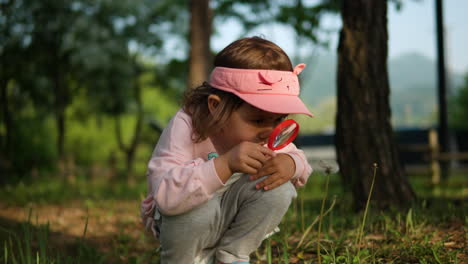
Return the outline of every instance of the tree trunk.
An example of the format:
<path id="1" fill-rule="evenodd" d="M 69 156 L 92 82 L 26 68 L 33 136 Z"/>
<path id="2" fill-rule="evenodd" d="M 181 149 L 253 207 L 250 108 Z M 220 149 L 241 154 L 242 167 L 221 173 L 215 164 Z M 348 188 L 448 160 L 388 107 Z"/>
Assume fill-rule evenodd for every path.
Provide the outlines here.
<path id="1" fill-rule="evenodd" d="M 4 142 L 2 142 L 2 147 L 4 150 L 6 155 L 5 159 L 9 155 L 12 150 L 12 128 L 13 124 L 12 115 L 10 111 L 9 112 L 8 94 L 7 87 L 8 83 L 7 79 L 2 77 L 0 81 L 0 87 L 1 91 L 0 98 L 0 102 L 2 114 L 2 116 L 5 128 L 5 135 Z"/>
<path id="2" fill-rule="evenodd" d="M 57 67 L 47 68 L 48 77 L 49 77 L 52 83 L 54 115 L 56 127 L 57 135 L 56 144 L 58 173 L 61 177 L 66 178 L 69 176 L 67 168 L 67 163 L 64 149 L 66 128 L 65 121 L 65 109 L 67 101 L 65 89 L 65 83 L 64 79 L 62 67 Z M 61 65 L 60 55 L 54 52 L 58 50 L 59 44 L 54 43 L 49 54 L 50 61 L 47 61 L 52 65 Z"/>
<path id="3" fill-rule="evenodd" d="M 339 56 L 337 86 L 338 109 L 336 121 L 336 149 L 344 187 L 351 188 L 356 208 L 361 208 L 365 205 L 372 181 L 374 162 L 378 165 L 377 174 L 372 197 L 380 207 L 386 207 L 390 205 L 404 206 L 413 200 L 415 196 L 403 170 L 394 140 L 391 124 L 391 113 L 389 103 L 389 86 L 387 66 L 387 44 L 388 40 L 387 25 L 387 0 L 344 0 L 342 8 L 342 15 L 343 27 L 341 31 L 338 50 Z"/>
<path id="4" fill-rule="evenodd" d="M 127 150 L 127 176 L 131 177 L 133 170 L 133 166 L 136 152 L 141 138 L 143 119 L 143 105 L 141 96 L 141 86 L 139 80 L 139 73 L 137 70 L 137 74 L 134 78 L 134 94 L 137 110 L 137 121 L 134 130 L 132 141 Z M 136 57 L 134 63 L 136 69 L 138 66 L 136 63 Z"/>
<path id="5" fill-rule="evenodd" d="M 65 170 L 65 153 L 64 149 L 66 129 L 65 120 L 65 110 L 67 103 L 67 96 L 65 88 L 63 73 L 58 69 L 53 72 L 54 76 L 52 76 L 54 83 L 54 108 L 57 132 L 57 151 L 59 162 L 59 167 L 63 167 L 63 170 Z"/>
<path id="6" fill-rule="evenodd" d="M 114 116 L 115 120 L 115 130 L 117 143 L 120 150 L 125 154 L 126 160 L 127 162 L 127 148 L 124 143 L 123 141 L 121 128 L 120 121 L 120 114 L 117 114 Z M 128 166 L 128 162 L 126 165 Z"/>
<path id="7" fill-rule="evenodd" d="M 126 170 L 125 175 L 127 176 L 127 180 L 130 179 L 133 172 L 133 168 L 135 156 L 139 144 L 141 139 L 143 120 L 144 115 L 142 97 L 142 88 L 139 79 L 139 77 L 142 72 L 139 65 L 138 65 L 136 56 L 134 56 L 132 62 L 134 66 L 135 72 L 133 83 L 133 87 L 134 97 L 136 104 L 137 112 L 136 119 L 137 117 L 136 123 L 134 129 L 133 136 L 129 145 L 125 146 L 122 135 L 120 123 L 120 116 L 117 114 L 115 117 L 115 127 L 117 142 L 120 150 L 125 153 L 126 163 Z"/>
<path id="8" fill-rule="evenodd" d="M 12 115 L 9 109 L 7 85 L 8 85 L 7 79 L 3 76 L 1 76 L 0 83 L 0 101 L 2 116 L 5 132 L 3 142 L 0 143 L 0 175 L 5 175 L 0 178 L 0 186 L 7 182 L 7 176 L 10 172 L 12 158 L 14 154 L 13 142 L 12 138 L 13 134 L 13 120 Z"/>
<path id="9" fill-rule="evenodd" d="M 189 64 L 189 71 L 187 83 L 187 89 L 193 88 L 201 84 L 208 79 L 211 62 L 210 39 L 211 34 L 212 14 L 209 5 L 209 0 L 190 0 L 190 12 L 191 16 L 190 21 L 190 30 L 189 35 L 190 41 Z"/>

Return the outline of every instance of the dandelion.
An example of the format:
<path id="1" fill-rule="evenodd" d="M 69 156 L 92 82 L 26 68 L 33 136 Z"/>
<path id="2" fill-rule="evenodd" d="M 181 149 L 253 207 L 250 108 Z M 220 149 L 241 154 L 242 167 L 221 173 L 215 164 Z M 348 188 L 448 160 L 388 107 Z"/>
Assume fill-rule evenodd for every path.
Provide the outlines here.
<path id="1" fill-rule="evenodd" d="M 320 215 L 318 229 L 318 236 L 317 249 L 318 263 L 321 264 L 321 253 L 320 255 L 321 249 L 320 238 L 321 234 L 321 230 L 322 224 L 323 214 L 325 203 L 328 193 L 329 177 L 333 170 L 333 167 L 326 163 L 322 160 L 320 160 L 319 165 L 320 166 L 324 169 L 325 174 L 327 175 L 325 187 L 325 194 L 322 200 Z"/>

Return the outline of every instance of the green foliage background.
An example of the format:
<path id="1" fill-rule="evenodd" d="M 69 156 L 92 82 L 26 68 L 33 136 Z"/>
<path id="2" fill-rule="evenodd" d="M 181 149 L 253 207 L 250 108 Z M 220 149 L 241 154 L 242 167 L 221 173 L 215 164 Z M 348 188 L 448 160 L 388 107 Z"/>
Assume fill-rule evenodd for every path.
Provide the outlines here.
<path id="1" fill-rule="evenodd" d="M 189 46 L 188 39 L 189 15 L 187 1 L 173 1 L 128 0 L 120 1 L 99 0 L 55 1 L 50 0 L 37 2 L 6 0 L 0 2 L 0 63 L 0 173 L 8 176 L 0 178 L 0 183 L 15 181 L 22 178 L 60 173 L 60 166 L 71 166 L 77 171 L 73 174 L 93 176 L 111 169 L 121 176 L 126 173 L 126 152 L 118 144 L 116 129 L 116 118 L 121 120 L 122 141 L 125 146 L 130 146 L 135 136 L 135 127 L 142 116 L 142 126 L 138 133 L 133 175 L 143 178 L 146 165 L 160 133 L 153 126 L 163 127 L 177 110 L 187 76 L 187 57 L 175 58 L 166 51 L 184 54 Z M 322 14 L 337 14 L 341 2 L 336 0 L 323 0 L 313 4 L 300 1 L 289 2 L 257 0 L 249 1 L 213 0 L 213 25 L 233 18 L 242 26 L 246 35 L 258 26 L 274 22 L 293 28 L 297 34 L 297 41 L 305 45 L 325 47 L 327 43 L 317 37 L 323 31 L 320 23 Z M 328 96 L 335 84 L 334 79 L 312 78 L 314 74 L 305 72 L 302 80 L 305 88 L 302 96 L 317 117 L 313 119 L 300 116 L 295 117 L 301 125 L 302 133 L 333 131 L 336 105 L 334 98 Z M 467 129 L 468 81 L 466 76 L 465 85 L 453 99 L 451 121 L 455 128 Z M 61 110 L 64 116 L 64 154 L 59 153 L 57 116 Z M 335 65 L 327 65 L 336 59 L 329 59 L 321 64 L 311 59 L 311 65 L 329 70 L 321 75 L 332 77 Z M 394 112 L 401 111 L 401 107 L 396 106 Z M 141 104 L 135 95 L 138 90 Z M 391 1 L 399 6 L 402 1 Z M 168 43 L 173 43 L 173 47 L 167 48 Z M 306 69 L 313 71 L 315 67 L 311 66 Z"/>

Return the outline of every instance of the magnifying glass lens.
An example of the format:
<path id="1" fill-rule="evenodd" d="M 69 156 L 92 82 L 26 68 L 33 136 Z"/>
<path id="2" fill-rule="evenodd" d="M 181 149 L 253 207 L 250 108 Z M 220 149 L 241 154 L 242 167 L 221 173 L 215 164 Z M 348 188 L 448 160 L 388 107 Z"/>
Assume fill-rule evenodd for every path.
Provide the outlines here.
<path id="1" fill-rule="evenodd" d="M 297 135 L 299 130 L 299 125 L 293 119 L 289 119 L 282 122 L 274 128 L 269 138 L 268 143 L 268 147 L 273 150 L 278 150 L 283 148 L 293 141 Z"/>
<path id="2" fill-rule="evenodd" d="M 273 145 L 275 147 L 279 147 L 277 146 L 281 145 L 287 141 L 293 134 L 294 133 L 297 126 L 296 122 L 286 127 L 282 130 L 279 133 L 275 138 Z"/>

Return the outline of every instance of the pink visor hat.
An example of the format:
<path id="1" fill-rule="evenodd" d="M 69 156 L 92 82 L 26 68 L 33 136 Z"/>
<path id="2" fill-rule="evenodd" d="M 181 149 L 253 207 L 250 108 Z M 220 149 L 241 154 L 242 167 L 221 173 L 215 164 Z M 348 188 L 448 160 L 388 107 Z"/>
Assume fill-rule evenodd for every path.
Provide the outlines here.
<path id="1" fill-rule="evenodd" d="M 302 63 L 295 67 L 293 71 L 264 70 L 262 69 L 241 69 L 222 67 L 215 67 L 211 74 L 209 84 L 218 89 L 233 93 L 246 102 L 262 110 L 275 113 L 288 114 L 305 114 L 312 117 L 313 116 L 299 97 L 300 87 L 298 77 L 299 73 L 304 69 L 306 65 Z"/>

